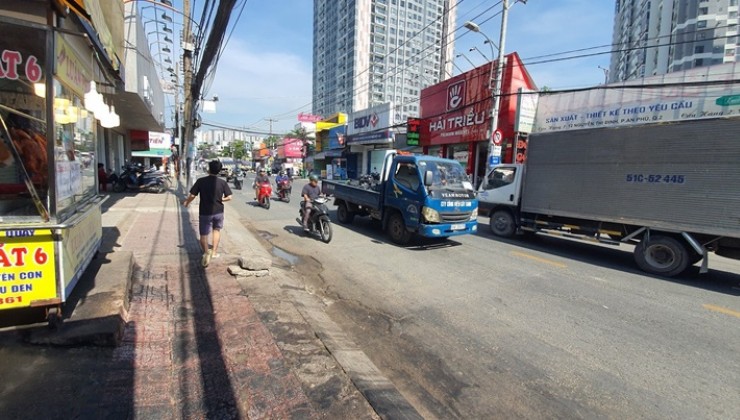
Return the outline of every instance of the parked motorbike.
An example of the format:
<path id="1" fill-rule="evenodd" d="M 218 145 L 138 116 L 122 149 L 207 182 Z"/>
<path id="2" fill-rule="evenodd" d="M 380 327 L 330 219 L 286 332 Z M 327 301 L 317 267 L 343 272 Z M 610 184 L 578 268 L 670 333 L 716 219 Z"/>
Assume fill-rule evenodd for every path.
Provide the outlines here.
<path id="1" fill-rule="evenodd" d="M 270 200 L 272 193 L 272 185 L 268 182 L 264 182 L 259 185 L 258 195 L 257 200 L 258 198 L 258 204 L 266 209 L 270 209 Z"/>
<path id="2" fill-rule="evenodd" d="M 122 172 L 113 186 L 113 192 L 122 192 L 128 190 L 161 193 L 165 191 L 168 187 L 167 185 L 168 181 L 165 174 L 154 171 L 146 171 L 140 166 L 132 164 L 127 164 L 122 167 Z"/>
<path id="3" fill-rule="evenodd" d="M 309 234 L 317 236 L 325 243 L 329 243 L 332 238 L 332 229 L 327 207 L 326 203 L 329 199 L 326 197 L 322 196 L 312 200 L 312 206 L 308 221 Z M 305 209 L 303 202 L 299 211 L 299 218 L 296 219 L 300 226 L 301 224 L 302 226 Z"/>
<path id="4" fill-rule="evenodd" d="M 277 185 L 277 195 L 279 199 L 288 203 L 290 202 L 292 189 L 292 183 L 290 179 L 286 179 L 278 182 Z"/>

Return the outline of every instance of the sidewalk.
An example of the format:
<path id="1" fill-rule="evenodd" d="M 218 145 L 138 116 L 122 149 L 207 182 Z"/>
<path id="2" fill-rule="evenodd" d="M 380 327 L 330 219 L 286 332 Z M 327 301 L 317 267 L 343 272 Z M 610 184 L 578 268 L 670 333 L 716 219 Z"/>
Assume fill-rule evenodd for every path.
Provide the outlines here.
<path id="1" fill-rule="evenodd" d="M 228 213 L 219 251 L 221 257 L 213 260 L 208 268 L 201 267 L 197 231 L 197 200 L 186 210 L 180 203 L 184 188 L 174 185 L 176 191 L 163 194 L 114 195 L 105 206 L 103 215 L 104 235 L 102 252 L 133 251 L 136 267 L 134 275 L 129 317 L 122 344 L 112 352 L 112 369 L 101 384 L 105 392 L 95 413 L 98 418 L 356 418 L 378 418 L 372 409 L 319 341 L 304 318 L 295 319 L 291 329 L 304 332 L 295 343 L 276 341 L 265 322 L 236 279 L 227 273 L 227 266 L 235 264 L 240 254 L 271 257 L 259 244 L 256 238 Z M 283 351 L 297 346 L 306 354 L 288 354 Z M 273 268 L 274 275 L 286 275 L 278 268 Z M 272 282 L 272 277 L 263 277 L 259 281 Z M 311 367 L 300 366 L 304 361 L 311 361 Z M 317 366 L 324 366 L 321 372 L 313 372 Z"/>

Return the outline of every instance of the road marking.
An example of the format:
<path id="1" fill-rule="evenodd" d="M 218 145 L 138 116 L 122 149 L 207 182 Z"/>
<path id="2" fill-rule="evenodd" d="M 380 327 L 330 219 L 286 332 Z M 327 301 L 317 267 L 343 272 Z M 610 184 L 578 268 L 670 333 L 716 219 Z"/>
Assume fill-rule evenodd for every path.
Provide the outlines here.
<path id="1" fill-rule="evenodd" d="M 708 304 L 703 304 L 703 307 L 708 310 L 721 313 L 739 318 L 740 318 L 740 311 L 736 311 L 726 308 L 719 306 Z"/>
<path id="2" fill-rule="evenodd" d="M 543 258 L 533 255 L 521 252 L 516 251 L 512 251 L 511 254 L 517 256 L 525 258 L 546 264 L 552 265 L 561 268 L 567 268 L 566 264 L 551 260 Z"/>

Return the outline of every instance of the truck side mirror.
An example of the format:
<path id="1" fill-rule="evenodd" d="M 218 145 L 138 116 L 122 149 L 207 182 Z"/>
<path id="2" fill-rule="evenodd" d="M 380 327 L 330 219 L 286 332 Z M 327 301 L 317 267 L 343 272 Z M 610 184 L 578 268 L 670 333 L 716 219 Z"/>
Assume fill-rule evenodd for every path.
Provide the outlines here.
<path id="1" fill-rule="evenodd" d="M 433 183 L 433 179 L 434 175 L 432 171 L 428 170 L 427 170 L 424 175 L 424 185 L 427 187 L 431 186 Z"/>

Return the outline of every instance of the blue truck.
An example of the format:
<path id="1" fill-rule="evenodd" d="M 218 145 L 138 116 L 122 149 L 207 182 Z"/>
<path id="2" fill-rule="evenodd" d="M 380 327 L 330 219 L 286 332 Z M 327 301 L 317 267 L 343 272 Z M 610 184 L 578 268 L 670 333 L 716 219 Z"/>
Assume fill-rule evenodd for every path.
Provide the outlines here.
<path id="1" fill-rule="evenodd" d="M 474 189 L 461 165 L 457 161 L 422 155 L 389 153 L 386 157 L 378 180 L 373 182 L 365 180 L 333 181 L 325 180 L 323 184 L 324 192 L 334 197 L 339 223 L 351 224 L 355 216 L 368 216 L 381 222 L 382 228 L 387 231 L 393 242 L 403 245 L 409 242 L 413 234 L 430 238 L 441 238 L 477 232 L 478 201 Z"/>

